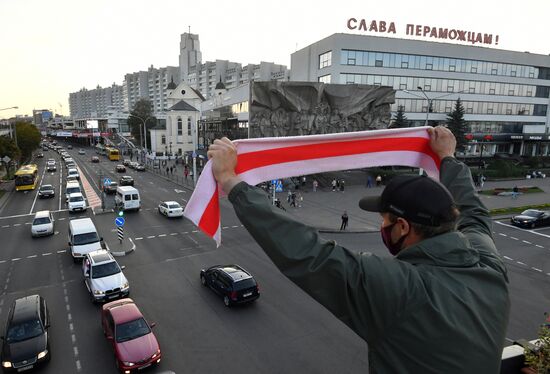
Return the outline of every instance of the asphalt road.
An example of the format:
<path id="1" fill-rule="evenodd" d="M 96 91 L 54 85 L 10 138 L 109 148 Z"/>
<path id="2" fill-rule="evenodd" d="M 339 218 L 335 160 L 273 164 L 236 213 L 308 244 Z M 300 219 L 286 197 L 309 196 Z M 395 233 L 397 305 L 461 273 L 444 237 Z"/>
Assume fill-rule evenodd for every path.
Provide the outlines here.
<path id="1" fill-rule="evenodd" d="M 135 251 L 118 259 L 130 283 L 131 295 L 149 321 L 158 323 L 154 329 L 164 354 L 161 365 L 146 371 L 153 373 L 170 370 L 177 373 L 188 373 L 221 371 L 225 373 L 365 373 L 368 364 L 366 344 L 327 311 L 280 274 L 240 224 L 226 200 L 222 201 L 223 245 L 219 248 L 185 219 L 171 220 L 159 215 L 156 209 L 160 200 L 175 200 L 185 204 L 191 192 L 150 173 L 128 169 L 127 174 L 134 177 L 142 198 L 142 211 L 126 214 L 125 235 L 133 240 Z M 9 305 L 18 297 L 38 293 L 47 299 L 52 320 L 52 359 L 42 373 L 116 373 L 112 349 L 103 336 L 100 324 L 100 308 L 90 302 L 79 266 L 74 264 L 67 250 L 66 234 L 69 219 L 90 216 L 112 251 L 118 248 L 113 213 L 94 215 L 89 211 L 70 215 L 58 191 L 65 186 L 65 167 L 60 161 L 56 173 L 43 173 L 45 161 L 49 158 L 60 158 L 51 149 L 39 163 L 42 184 L 53 184 L 56 189 L 56 198 L 45 200 L 36 199 L 36 191 L 13 194 L 0 215 L 0 322 L 6 321 Z M 497 246 L 506 260 L 511 283 L 512 313 L 507 334 L 509 340 L 534 337 L 550 302 L 549 229 L 523 230 L 495 222 L 494 233 Z M 254 304 L 227 309 L 219 297 L 200 285 L 199 269 L 222 263 L 237 263 L 252 272 L 260 284 L 261 296 Z M 115 164 L 102 156 L 99 164 L 89 163 L 94 151 L 88 148 L 85 156 L 78 156 L 76 147 L 70 152 L 84 175 L 98 194 L 99 173 L 117 180 Z M 349 234 L 321 234 L 350 248 L 368 250 L 380 255 L 389 255 L 377 234 Z M 56 234 L 46 238 L 32 239 L 30 233 L 32 213 L 45 209 L 53 210 L 56 221 Z M 106 206 L 113 202 L 109 195 Z"/>

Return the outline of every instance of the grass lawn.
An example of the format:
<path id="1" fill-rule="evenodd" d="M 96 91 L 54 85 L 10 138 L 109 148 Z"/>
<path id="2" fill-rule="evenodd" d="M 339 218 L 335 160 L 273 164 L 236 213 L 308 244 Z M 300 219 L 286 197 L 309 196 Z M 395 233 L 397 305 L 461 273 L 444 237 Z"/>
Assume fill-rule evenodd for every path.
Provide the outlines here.
<path id="1" fill-rule="evenodd" d="M 512 192 L 513 188 L 514 187 L 509 187 L 511 188 L 497 188 L 486 190 L 479 191 L 479 194 L 488 195 L 497 195 L 502 192 Z M 518 186 L 519 192 L 523 193 L 524 194 L 535 193 L 539 193 L 544 192 L 543 190 L 538 187 L 534 186 Z"/>

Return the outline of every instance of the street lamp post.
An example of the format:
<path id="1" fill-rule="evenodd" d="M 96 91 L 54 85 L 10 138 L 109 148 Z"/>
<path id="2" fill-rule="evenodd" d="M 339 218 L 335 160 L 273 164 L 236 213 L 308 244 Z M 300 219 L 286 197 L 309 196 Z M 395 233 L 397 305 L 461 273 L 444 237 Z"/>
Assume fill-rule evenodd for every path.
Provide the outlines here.
<path id="1" fill-rule="evenodd" d="M 140 136 L 143 144 L 142 145 L 142 149 L 144 149 L 147 153 L 146 134 L 146 121 L 155 117 L 149 116 L 144 119 L 141 117 L 131 114 L 128 115 L 136 118 L 142 121 L 143 127 L 143 135 L 142 137 L 141 126 L 140 129 Z"/>
<path id="2" fill-rule="evenodd" d="M 480 154 L 479 165 L 478 169 L 481 170 L 482 166 L 482 159 L 484 147 L 485 142 L 489 142 L 489 141 L 493 140 L 493 139 L 492 135 L 488 134 L 486 135 L 485 135 L 481 141 L 481 147 Z"/>
<path id="3" fill-rule="evenodd" d="M 427 106 L 426 113 L 425 126 L 428 126 L 430 109 L 432 106 L 433 101 L 436 100 L 455 94 L 459 94 L 464 92 L 464 90 L 458 91 L 459 92 L 454 92 L 439 96 L 430 98 L 423 89 L 422 87 L 418 86 L 417 89 L 422 92 L 423 95 L 419 95 L 413 92 L 407 90 L 403 90 L 403 93 L 404 92 L 417 97 L 422 98 L 427 100 Z"/>

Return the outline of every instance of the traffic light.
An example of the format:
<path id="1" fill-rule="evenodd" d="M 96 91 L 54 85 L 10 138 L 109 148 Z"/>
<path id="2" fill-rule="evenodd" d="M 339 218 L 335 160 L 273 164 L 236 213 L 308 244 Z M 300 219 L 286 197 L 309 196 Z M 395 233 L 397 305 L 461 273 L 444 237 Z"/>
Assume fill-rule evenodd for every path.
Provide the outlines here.
<path id="1" fill-rule="evenodd" d="M 124 213 L 123 209 L 122 211 L 121 209 L 118 213 L 119 218 L 120 217 L 123 217 Z"/>

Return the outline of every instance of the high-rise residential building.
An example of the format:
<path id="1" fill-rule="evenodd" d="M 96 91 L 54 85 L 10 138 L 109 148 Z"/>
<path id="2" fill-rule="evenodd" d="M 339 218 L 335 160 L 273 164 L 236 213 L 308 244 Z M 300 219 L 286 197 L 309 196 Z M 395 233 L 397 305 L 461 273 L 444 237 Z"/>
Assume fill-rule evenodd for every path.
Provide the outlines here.
<path id="1" fill-rule="evenodd" d="M 114 84 L 110 87 L 103 88 L 98 85 L 95 89 L 89 90 L 83 87 L 80 91 L 69 94 L 70 114 L 72 118 L 81 118 L 106 117 L 108 108 L 114 106 L 122 109 L 123 97 L 123 86 Z"/>
<path id="2" fill-rule="evenodd" d="M 480 154 L 485 143 L 485 152 L 491 154 L 500 153 L 529 156 L 550 154 L 550 56 L 482 47 L 424 41 L 350 34 L 334 34 L 291 54 L 291 81 L 316 81 L 328 83 L 381 85 L 393 87 L 396 91 L 396 101 L 391 108 L 394 115 L 400 106 L 412 126 L 445 122 L 459 97 L 462 101 L 471 139 L 469 152 Z"/>
<path id="3" fill-rule="evenodd" d="M 161 113 L 167 109 L 167 96 L 168 94 L 167 87 L 170 82 L 175 82 L 175 84 L 180 83 L 180 68 L 171 66 L 160 68 L 155 68 L 151 65 L 148 70 L 127 74 L 125 76 L 123 86 L 123 96 L 124 104 L 123 109 L 127 112 L 131 111 L 138 100 L 143 98 L 151 100 L 153 113 Z"/>
<path id="4" fill-rule="evenodd" d="M 206 98 L 210 98 L 215 92 L 216 87 L 221 82 L 225 88 L 231 89 L 254 80 L 258 81 L 277 80 L 289 80 L 289 72 L 286 66 L 268 62 L 261 62 L 258 64 L 250 64 L 243 66 L 241 63 L 224 60 L 208 61 L 203 64 L 201 60 L 200 44 L 198 35 L 194 34 L 185 33 L 181 35 L 180 48 L 180 64 L 181 80 L 185 82 L 198 91 Z"/>

